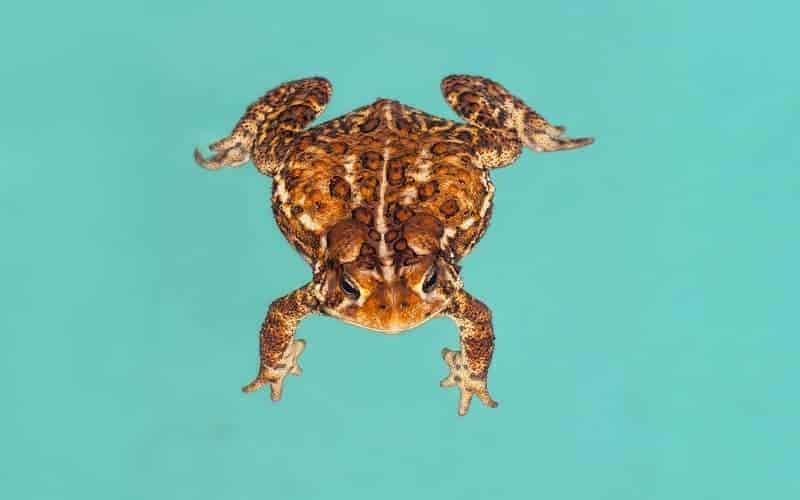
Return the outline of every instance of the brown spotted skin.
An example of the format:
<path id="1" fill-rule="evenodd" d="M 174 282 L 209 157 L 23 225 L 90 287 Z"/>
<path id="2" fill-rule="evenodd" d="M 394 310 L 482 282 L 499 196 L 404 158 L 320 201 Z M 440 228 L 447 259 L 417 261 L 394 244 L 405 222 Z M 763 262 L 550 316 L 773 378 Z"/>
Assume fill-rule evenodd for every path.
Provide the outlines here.
<path id="1" fill-rule="evenodd" d="M 273 175 L 280 170 L 288 146 L 300 131 L 313 121 L 324 109 L 332 93 L 332 86 L 325 78 L 315 77 L 285 83 L 268 92 L 256 102 L 249 106 L 229 136 L 208 146 L 215 154 L 210 158 L 204 159 L 199 151 L 195 149 L 195 158 L 198 163 L 206 168 L 214 170 L 226 166 L 239 166 L 252 159 L 255 166 L 264 174 Z"/>
<path id="2" fill-rule="evenodd" d="M 314 296 L 310 284 L 274 301 L 270 306 L 260 332 L 260 363 L 257 377 L 249 384 L 243 388 L 243 392 L 252 392 L 269 383 L 271 390 L 271 397 L 275 402 L 281 398 L 283 382 L 286 375 L 291 374 L 299 375 L 301 371 L 297 361 L 305 345 L 305 341 L 293 339 L 298 323 L 304 318 L 314 312 L 318 311 L 319 304 Z"/>
<path id="3" fill-rule="evenodd" d="M 436 117 L 393 100 L 383 99 L 311 128 L 305 129 L 324 110 L 333 89 L 327 80 L 318 77 L 289 82 L 271 90 L 248 108 L 229 136 L 209 146 L 215 152 L 208 160 L 195 150 L 196 162 L 209 169 L 241 165 L 251 159 L 260 172 L 273 177 L 272 209 L 281 232 L 313 268 L 313 282 L 272 303 L 261 332 L 261 363 L 258 377 L 244 389 L 249 392 L 270 383 L 274 400 L 280 398 L 284 376 L 299 373 L 297 360 L 305 344 L 293 338 L 298 322 L 310 313 L 323 313 L 356 325 L 386 333 L 401 333 L 439 315 L 453 318 L 460 331 L 462 350 L 442 353 L 451 371 L 442 386 L 460 386 L 459 414 L 465 414 L 473 394 L 489 406 L 496 406 L 485 385 L 494 346 L 490 309 L 464 291 L 458 265 L 484 234 L 490 220 L 494 190 L 489 171 L 514 163 L 525 146 L 540 152 L 572 149 L 591 144 L 592 138 L 564 139 L 564 128 L 552 125 L 499 84 L 483 77 L 455 75 L 443 79 L 441 88 L 447 102 L 467 124 Z"/>
<path id="4" fill-rule="evenodd" d="M 414 256 L 403 247 L 401 235 L 408 219 L 415 214 L 424 214 L 438 220 L 442 233 L 438 249 L 452 256 L 452 262 L 457 261 L 470 250 L 487 225 L 493 190 L 488 172 L 474 151 L 473 143 L 482 133 L 472 127 L 437 118 L 394 101 L 382 99 L 368 106 L 299 134 L 287 152 L 284 169 L 276 174 L 273 186 L 273 204 L 278 224 L 284 234 L 310 262 L 322 262 L 327 248 L 322 245 L 325 235 L 338 223 L 351 218 L 363 224 L 367 237 L 372 232 L 373 238 L 366 240 L 386 262 L 392 258 L 401 259 Z M 377 251 L 380 244 L 386 244 L 386 252 Z"/>
<path id="5" fill-rule="evenodd" d="M 501 133 L 498 140 L 511 149 L 510 142 L 516 142 L 515 150 L 519 151 L 519 142 L 537 152 L 549 152 L 579 148 L 593 143 L 593 138 L 583 138 L 571 139 L 562 137 L 566 127 L 552 125 L 534 110 L 498 83 L 487 78 L 464 75 L 451 75 L 442 81 L 441 88 L 446 100 L 460 116 L 479 128 Z M 498 154 L 494 156 L 495 167 L 505 166 L 514 161 L 515 157 L 509 161 L 511 154 Z M 492 163 L 491 159 L 485 161 Z"/>

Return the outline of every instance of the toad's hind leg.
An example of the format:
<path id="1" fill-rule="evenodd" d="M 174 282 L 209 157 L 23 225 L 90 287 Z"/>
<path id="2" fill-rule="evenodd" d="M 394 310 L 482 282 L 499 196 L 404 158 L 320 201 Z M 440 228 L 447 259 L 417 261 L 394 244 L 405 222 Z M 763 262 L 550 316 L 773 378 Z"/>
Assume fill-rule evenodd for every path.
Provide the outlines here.
<path id="1" fill-rule="evenodd" d="M 478 137 L 478 144 L 487 144 L 487 137 L 490 138 L 487 149 L 496 151 L 496 154 L 482 154 L 488 161 L 490 167 L 500 167 L 510 164 L 519 155 L 520 143 L 538 152 L 545 152 L 579 148 L 593 143 L 593 138 L 581 138 L 571 139 L 562 137 L 564 127 L 552 125 L 520 99 L 513 95 L 501 85 L 489 79 L 477 76 L 463 75 L 452 75 L 445 78 L 441 84 L 442 93 L 451 107 L 463 118 L 483 131 L 486 137 Z"/>
<path id="2" fill-rule="evenodd" d="M 329 81 L 319 76 L 285 83 L 269 91 L 261 98 L 249 106 L 229 136 L 208 146 L 215 154 L 205 159 L 199 151 L 195 149 L 195 160 L 203 167 L 214 170 L 227 166 L 239 166 L 251 159 L 259 171 L 267 175 L 274 175 L 279 168 L 284 154 L 297 133 L 305 128 L 323 111 L 332 93 L 332 87 Z"/>

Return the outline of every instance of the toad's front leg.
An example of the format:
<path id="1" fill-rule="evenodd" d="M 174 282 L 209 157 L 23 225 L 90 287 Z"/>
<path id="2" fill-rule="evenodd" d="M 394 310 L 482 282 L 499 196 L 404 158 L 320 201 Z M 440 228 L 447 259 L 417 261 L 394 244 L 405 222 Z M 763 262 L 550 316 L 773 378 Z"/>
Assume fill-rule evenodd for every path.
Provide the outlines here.
<path id="1" fill-rule="evenodd" d="M 458 386 L 460 391 L 458 413 L 462 416 L 467 413 L 473 395 L 478 397 L 485 405 L 494 408 L 499 404 L 491 398 L 487 386 L 487 375 L 494 348 L 494 338 L 491 313 L 487 306 L 461 289 L 455 294 L 449 307 L 444 311 L 445 315 L 453 319 L 460 331 L 462 351 L 452 351 L 445 348 L 442 353 L 443 358 L 451 370 L 447 377 L 440 382 L 441 387 Z"/>
<path id="2" fill-rule="evenodd" d="M 304 349 L 305 341 L 293 339 L 298 323 L 305 317 L 318 310 L 318 303 L 313 295 L 309 284 L 290 293 L 274 301 L 270 306 L 260 332 L 260 362 L 258 376 L 241 390 L 248 393 L 255 391 L 269 383 L 272 401 L 277 401 L 281 398 L 284 379 L 289 374 L 298 375 L 302 373 L 298 363 L 298 359 Z"/>

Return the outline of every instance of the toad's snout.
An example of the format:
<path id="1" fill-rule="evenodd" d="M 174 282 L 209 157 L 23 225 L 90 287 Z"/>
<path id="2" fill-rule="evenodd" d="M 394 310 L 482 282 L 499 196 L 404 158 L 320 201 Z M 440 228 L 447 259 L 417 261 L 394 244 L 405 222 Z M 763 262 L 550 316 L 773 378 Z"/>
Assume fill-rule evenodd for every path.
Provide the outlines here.
<path id="1" fill-rule="evenodd" d="M 366 313 L 364 319 L 370 323 L 370 327 L 381 331 L 394 333 L 414 327 L 424 320 L 424 312 L 420 306 L 422 300 L 411 290 L 401 284 L 392 284 L 379 287 L 368 297 L 362 309 Z"/>

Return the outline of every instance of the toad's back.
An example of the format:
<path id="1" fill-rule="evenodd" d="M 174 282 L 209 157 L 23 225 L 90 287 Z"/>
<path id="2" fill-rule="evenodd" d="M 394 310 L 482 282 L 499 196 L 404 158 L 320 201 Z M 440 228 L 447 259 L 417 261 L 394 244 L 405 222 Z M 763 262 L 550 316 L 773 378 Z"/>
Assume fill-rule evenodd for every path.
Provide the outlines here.
<path id="1" fill-rule="evenodd" d="M 299 134 L 288 149 L 284 166 L 275 176 L 273 188 L 273 207 L 277 222 L 286 238 L 312 263 L 318 263 L 325 251 L 327 232 L 342 221 L 354 220 L 368 235 L 358 257 L 366 267 L 381 265 L 386 266 L 397 260 L 406 261 L 416 258 L 415 250 L 404 237 L 408 224 L 427 226 L 428 233 L 440 235 L 437 246 L 457 259 L 469 251 L 484 232 L 490 216 L 493 190 L 487 170 L 482 167 L 470 144 L 475 140 L 476 128 L 435 117 L 393 101 L 383 99 Z"/>

